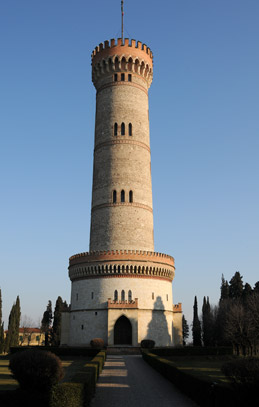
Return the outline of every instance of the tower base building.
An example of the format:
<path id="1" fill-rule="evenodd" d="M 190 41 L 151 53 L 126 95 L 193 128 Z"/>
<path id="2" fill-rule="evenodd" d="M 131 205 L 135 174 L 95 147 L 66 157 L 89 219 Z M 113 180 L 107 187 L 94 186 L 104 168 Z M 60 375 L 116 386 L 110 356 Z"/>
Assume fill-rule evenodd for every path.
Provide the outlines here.
<path id="1" fill-rule="evenodd" d="M 69 260 L 69 276 L 72 284 L 70 312 L 62 314 L 62 331 L 61 344 L 72 346 L 87 346 L 93 338 L 102 338 L 106 345 L 126 345 L 139 346 L 142 340 L 151 339 L 155 341 L 156 346 L 182 345 L 182 315 L 181 304 L 173 305 L 172 283 L 175 274 L 174 259 L 170 255 L 154 252 L 153 229 L 153 215 L 149 126 L 148 90 L 153 78 L 153 54 L 148 47 L 140 42 L 119 39 L 105 42 L 96 47 L 92 54 L 92 79 L 97 91 L 92 201 L 90 243 L 90 251 L 72 256 Z"/>

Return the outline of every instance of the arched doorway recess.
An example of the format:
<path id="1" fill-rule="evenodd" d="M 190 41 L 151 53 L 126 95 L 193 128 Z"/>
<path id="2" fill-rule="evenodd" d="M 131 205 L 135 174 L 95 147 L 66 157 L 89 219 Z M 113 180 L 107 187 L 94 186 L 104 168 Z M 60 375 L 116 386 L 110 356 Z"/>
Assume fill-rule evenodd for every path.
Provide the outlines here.
<path id="1" fill-rule="evenodd" d="M 123 316 L 121 316 L 116 322 L 114 326 L 114 345 L 132 345 L 132 327 L 131 323 L 127 317 Z"/>

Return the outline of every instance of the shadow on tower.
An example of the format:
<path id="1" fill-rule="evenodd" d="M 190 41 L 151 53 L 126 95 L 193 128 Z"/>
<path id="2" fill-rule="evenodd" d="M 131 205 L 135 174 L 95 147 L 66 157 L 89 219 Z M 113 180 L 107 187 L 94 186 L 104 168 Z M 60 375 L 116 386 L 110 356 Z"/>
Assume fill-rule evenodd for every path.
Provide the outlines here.
<path id="1" fill-rule="evenodd" d="M 159 295 L 156 299 L 152 312 L 152 318 L 148 325 L 147 335 L 145 339 L 153 339 L 158 347 L 162 342 L 164 346 L 168 346 L 172 345 L 172 340 L 171 336 L 169 332 L 168 325 L 166 318 L 165 309 L 162 299 Z"/>

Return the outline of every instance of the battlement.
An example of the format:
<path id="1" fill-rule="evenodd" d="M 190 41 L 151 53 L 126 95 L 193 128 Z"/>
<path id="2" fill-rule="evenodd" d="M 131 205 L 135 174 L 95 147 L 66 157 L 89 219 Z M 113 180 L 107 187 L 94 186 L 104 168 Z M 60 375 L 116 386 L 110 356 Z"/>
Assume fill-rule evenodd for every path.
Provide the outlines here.
<path id="1" fill-rule="evenodd" d="M 92 61 L 101 59 L 113 54 L 117 52 L 117 49 L 121 48 L 122 52 L 132 53 L 135 54 L 140 52 L 147 55 L 150 60 L 154 59 L 153 58 L 153 54 L 149 47 L 141 42 L 134 39 L 125 38 L 123 43 L 122 38 L 117 38 L 117 44 L 115 39 L 113 39 L 104 41 L 104 43 L 100 43 L 99 46 L 96 46 L 91 55 Z M 127 52 L 126 48 L 130 48 Z"/>
<path id="2" fill-rule="evenodd" d="M 140 75 L 147 81 L 148 87 L 151 85 L 153 74 L 153 55 L 150 48 L 138 41 L 131 40 L 131 43 L 127 37 L 123 43 L 121 38 L 119 38 L 116 43 L 115 39 L 99 44 L 92 53 L 91 57 L 92 59 L 92 80 L 97 89 L 101 84 L 97 85 L 98 79 L 108 74 L 116 72 L 129 72 L 135 75 Z"/>
<path id="3" fill-rule="evenodd" d="M 173 307 L 173 312 L 176 313 L 181 313 L 182 311 L 182 303 L 177 303 L 179 304 L 174 304 Z"/>

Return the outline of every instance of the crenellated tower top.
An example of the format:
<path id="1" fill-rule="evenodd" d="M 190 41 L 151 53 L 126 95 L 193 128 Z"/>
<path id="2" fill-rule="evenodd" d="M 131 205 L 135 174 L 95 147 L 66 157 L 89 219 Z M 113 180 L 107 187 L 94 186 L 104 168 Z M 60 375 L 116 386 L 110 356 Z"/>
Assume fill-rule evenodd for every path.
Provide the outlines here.
<path id="1" fill-rule="evenodd" d="M 149 47 L 139 41 L 133 40 L 135 39 L 129 40 L 127 37 L 123 42 L 121 38 L 117 38 L 117 43 L 115 39 L 108 40 L 96 47 L 92 53 L 91 57 L 92 59 L 92 79 L 96 88 L 98 88 L 97 82 L 100 77 L 107 74 L 117 72 L 132 72 L 145 78 L 149 87 L 151 84 L 153 76 L 153 54 Z"/>

